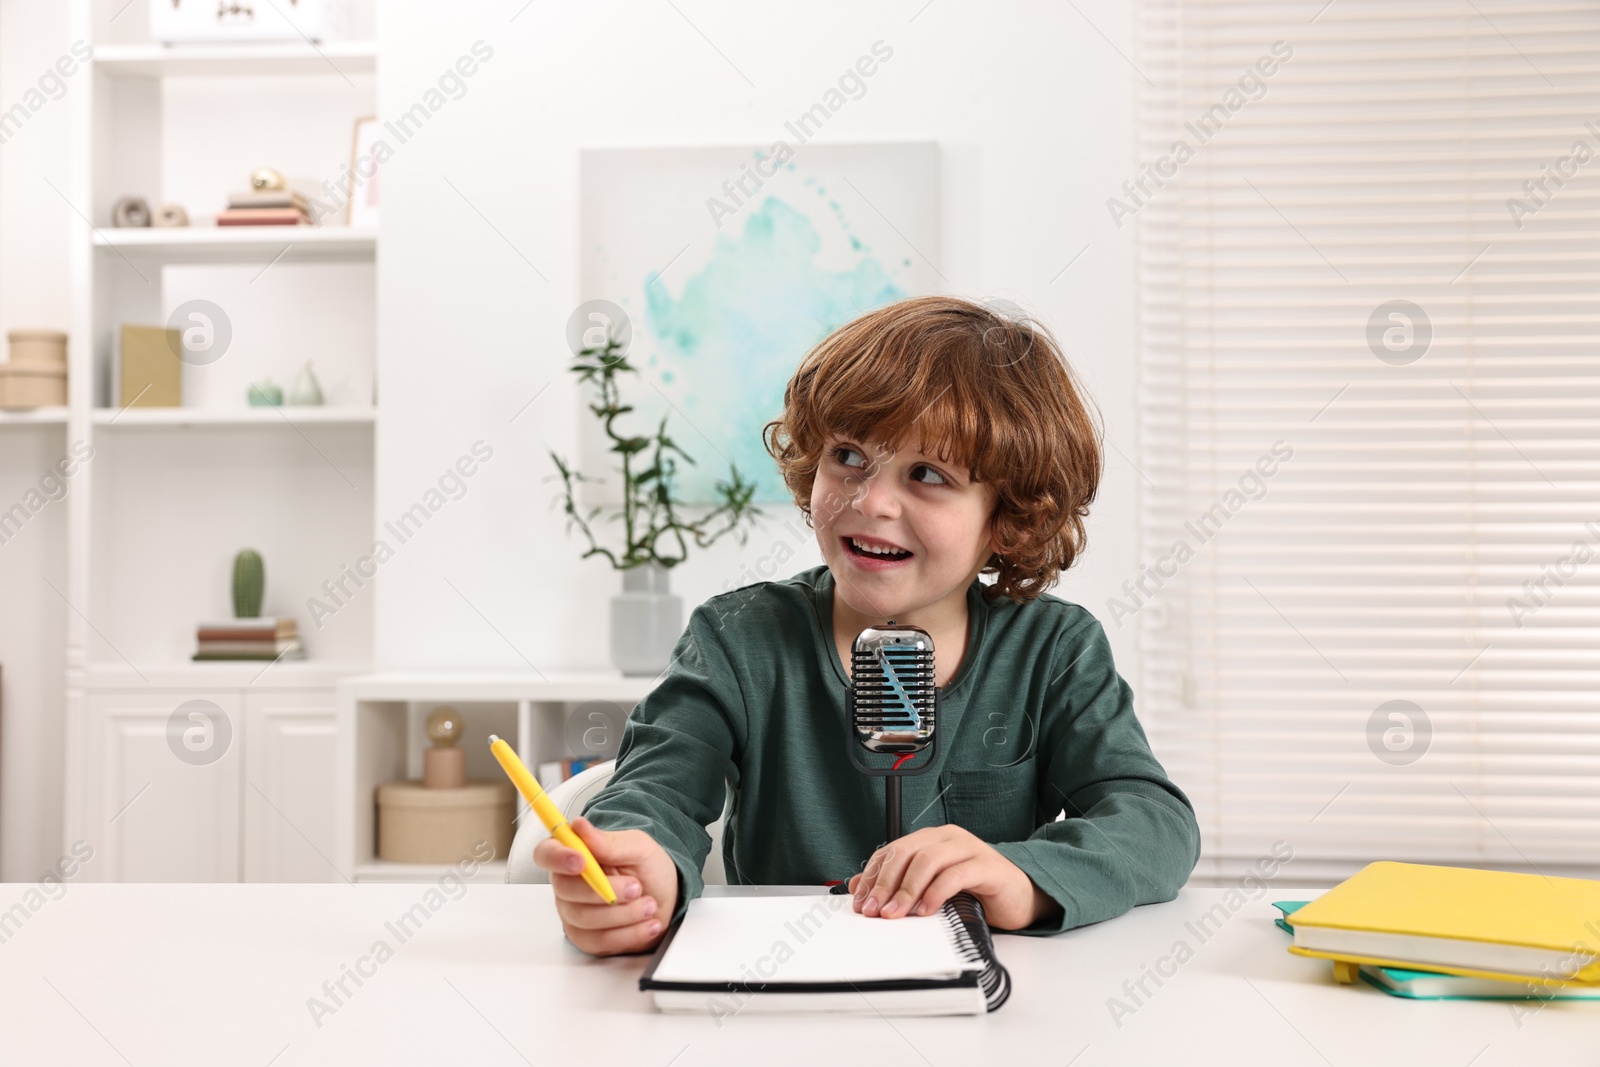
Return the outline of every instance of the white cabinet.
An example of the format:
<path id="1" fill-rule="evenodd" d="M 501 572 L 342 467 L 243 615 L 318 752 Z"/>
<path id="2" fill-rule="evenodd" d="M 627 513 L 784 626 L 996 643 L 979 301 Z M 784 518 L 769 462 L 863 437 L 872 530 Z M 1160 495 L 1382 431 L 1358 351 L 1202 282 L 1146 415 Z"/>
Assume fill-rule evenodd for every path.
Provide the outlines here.
<path id="1" fill-rule="evenodd" d="M 86 791 L 87 839 L 98 855 L 84 870 L 88 878 L 104 881 L 333 881 L 342 878 L 332 865 L 336 716 L 333 690 L 185 688 L 89 693 Z"/>
<path id="2" fill-rule="evenodd" d="M 88 877 L 104 881 L 238 881 L 239 869 L 241 758 L 237 734 L 242 700 L 237 692 L 184 690 L 94 694 L 89 697 L 89 842 L 98 855 L 84 868 Z M 217 726 L 198 711 L 182 713 L 178 742 L 187 758 L 177 756 L 168 735 L 175 713 L 193 700 L 221 710 L 232 737 L 220 738 Z M 209 742 L 214 759 L 203 748 Z"/>
<path id="3" fill-rule="evenodd" d="M 253 882 L 318 882 L 343 880 L 333 865 L 336 738 L 336 711 L 333 691 L 245 693 L 243 880 Z"/>

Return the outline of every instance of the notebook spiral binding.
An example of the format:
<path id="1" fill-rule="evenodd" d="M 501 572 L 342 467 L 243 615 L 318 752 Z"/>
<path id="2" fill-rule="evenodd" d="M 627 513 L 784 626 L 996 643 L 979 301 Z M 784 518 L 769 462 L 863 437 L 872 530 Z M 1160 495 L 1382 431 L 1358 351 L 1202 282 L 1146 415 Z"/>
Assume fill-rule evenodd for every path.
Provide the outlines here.
<path id="1" fill-rule="evenodd" d="M 991 1013 L 999 1009 L 1009 997 L 1012 988 L 1009 973 L 997 958 L 981 901 L 971 893 L 963 891 L 952 896 L 943 905 L 941 911 L 949 922 L 951 935 L 958 950 L 966 961 L 983 964 L 979 982 L 985 994 L 987 1012 Z"/>

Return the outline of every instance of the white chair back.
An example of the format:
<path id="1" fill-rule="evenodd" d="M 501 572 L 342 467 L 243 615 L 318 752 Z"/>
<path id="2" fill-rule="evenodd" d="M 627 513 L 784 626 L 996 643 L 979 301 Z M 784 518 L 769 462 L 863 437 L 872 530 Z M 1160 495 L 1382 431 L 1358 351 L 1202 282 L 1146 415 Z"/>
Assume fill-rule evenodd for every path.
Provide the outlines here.
<path id="1" fill-rule="evenodd" d="M 551 836 L 542 822 L 530 810 L 519 821 L 508 861 L 506 882 L 511 883 L 549 884 L 549 873 L 533 861 L 532 852 L 538 842 Z M 615 760 L 607 760 L 586 769 L 547 791 L 549 797 L 566 818 L 570 819 L 582 813 L 590 800 L 602 790 L 609 781 L 615 768 Z M 727 814 L 731 807 L 732 793 L 728 790 L 722 815 L 707 828 L 711 838 L 711 846 L 702 873 L 707 885 L 721 885 L 727 882 L 722 854 L 722 832 Z"/>

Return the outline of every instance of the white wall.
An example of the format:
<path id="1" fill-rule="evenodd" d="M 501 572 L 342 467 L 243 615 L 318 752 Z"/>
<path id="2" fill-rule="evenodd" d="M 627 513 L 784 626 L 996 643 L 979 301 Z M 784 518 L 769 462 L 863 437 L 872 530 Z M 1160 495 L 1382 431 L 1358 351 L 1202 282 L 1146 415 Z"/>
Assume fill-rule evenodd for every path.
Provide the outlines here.
<path id="1" fill-rule="evenodd" d="M 450 505 L 381 572 L 375 648 L 382 667 L 440 664 L 550 669 L 607 667 L 607 601 L 622 583 L 603 556 L 581 562 L 583 535 L 566 536 L 547 448 L 574 457 L 584 401 L 565 370 L 564 327 L 579 292 L 578 149 L 583 146 L 770 143 L 878 39 L 895 49 L 862 96 L 829 120 L 820 140 L 933 139 L 943 146 L 942 272 L 962 296 L 1004 296 L 1034 309 L 1061 336 L 1103 410 L 1112 441 L 1133 457 L 1133 283 L 1131 231 L 1115 232 L 1103 204 L 1131 170 L 1132 70 L 1071 6 L 1039 3 L 1011 5 L 822 3 L 784 9 L 725 3 L 532 6 L 511 22 L 518 5 L 438 5 L 412 0 L 385 6 L 379 96 L 384 118 L 395 118 L 479 39 L 495 51 L 453 99 L 386 164 L 379 296 L 382 426 L 378 444 L 379 520 L 408 508 L 443 469 L 480 437 L 496 450 L 463 499 Z M 1134 471 L 1110 448 L 1089 552 L 1055 592 L 1097 610 L 1134 568 Z M 795 554 L 778 577 L 822 562 L 813 535 L 788 503 L 744 548 L 727 538 L 672 571 L 687 608 L 747 580 L 740 575 L 786 543 Z M 1126 53 L 1131 30 L 1127 7 L 1107 2 L 1078 5 Z M 1125 674 L 1133 675 L 1132 629 L 1116 633 L 1107 623 Z M 697 204 L 697 233 L 708 243 L 715 228 Z M 508 420 L 547 384 L 538 402 L 513 424 Z"/>
<path id="2" fill-rule="evenodd" d="M 835 2 L 765 7 L 699 0 L 562 6 L 393 0 L 380 11 L 379 99 L 386 119 L 411 105 L 480 38 L 495 54 L 383 170 L 384 230 L 378 265 L 377 523 L 404 512 L 478 439 L 496 449 L 461 499 L 448 504 L 380 570 L 375 602 L 374 655 L 380 667 L 607 668 L 608 599 L 622 583 L 602 558 L 580 563 L 581 535 L 565 535 L 547 450 L 575 456 L 582 401 L 566 368 L 563 328 L 579 294 L 577 153 L 580 146 L 769 143 L 880 38 L 895 54 L 822 132 L 824 141 L 934 139 L 943 146 L 942 272 L 958 295 L 1006 297 L 1035 310 L 1060 336 L 1104 414 L 1110 442 L 1133 457 L 1133 230 L 1111 227 L 1103 203 L 1132 170 L 1132 91 L 1130 10 L 1113 0 L 995 6 L 918 0 L 872 7 Z M 0 648 L 5 700 L 0 732 L 0 880 L 32 879 L 60 850 L 63 605 L 36 576 L 60 571 L 66 524 L 43 512 L 22 542 L 0 547 Z M 41 177 L 66 185 L 68 107 L 53 102 L 0 150 L 0 327 L 67 324 L 67 211 Z M 1092 608 L 1105 622 L 1124 675 L 1136 675 L 1132 629 L 1116 631 L 1102 606 L 1135 568 L 1135 471 L 1110 447 L 1085 557 L 1053 592 Z M 814 537 L 786 504 L 742 547 L 728 538 L 673 571 L 687 607 L 749 580 L 772 555 L 792 552 L 781 577 L 820 562 Z M 66 5 L 0 0 L 0 106 L 8 106 L 68 44 Z M 0 433 L 0 499 L 55 442 Z M 146 13 L 137 1 L 116 25 L 138 40 Z M 513 424 L 508 420 L 547 384 L 549 389 Z"/>

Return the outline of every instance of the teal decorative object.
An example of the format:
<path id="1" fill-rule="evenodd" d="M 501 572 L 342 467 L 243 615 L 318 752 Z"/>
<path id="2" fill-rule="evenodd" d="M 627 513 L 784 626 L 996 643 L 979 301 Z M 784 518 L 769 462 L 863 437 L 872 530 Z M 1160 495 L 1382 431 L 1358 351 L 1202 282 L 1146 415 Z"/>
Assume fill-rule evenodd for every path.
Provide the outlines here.
<path id="1" fill-rule="evenodd" d="M 281 406 L 283 402 L 283 394 L 281 388 L 272 382 L 269 376 L 258 382 L 251 383 L 248 387 L 247 399 L 250 406 Z"/>
<path id="2" fill-rule="evenodd" d="M 264 592 L 264 563 L 260 554 L 253 549 L 246 548 L 238 552 L 234 560 L 232 586 L 233 607 L 236 618 L 259 618 Z"/>
<path id="3" fill-rule="evenodd" d="M 291 405 L 300 406 L 323 405 L 324 395 L 312 369 L 312 362 L 308 359 L 295 380 L 287 400 Z"/>

